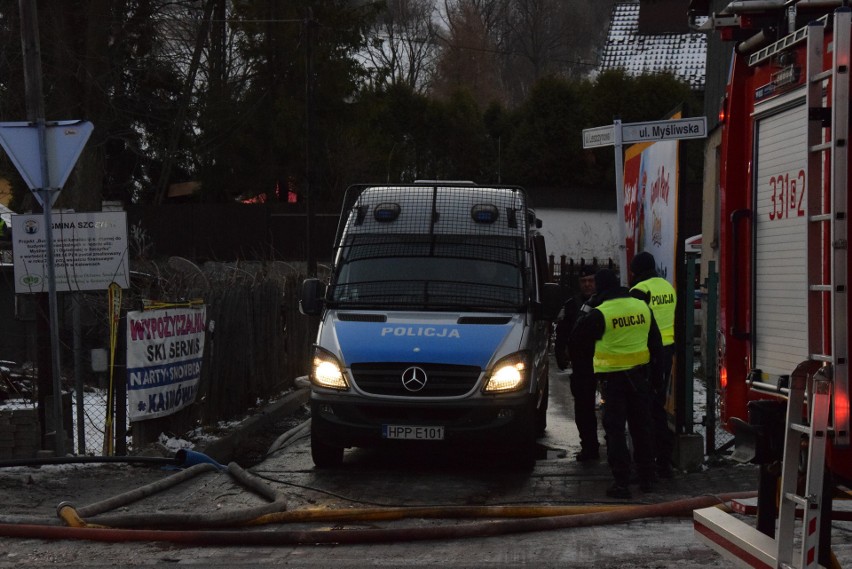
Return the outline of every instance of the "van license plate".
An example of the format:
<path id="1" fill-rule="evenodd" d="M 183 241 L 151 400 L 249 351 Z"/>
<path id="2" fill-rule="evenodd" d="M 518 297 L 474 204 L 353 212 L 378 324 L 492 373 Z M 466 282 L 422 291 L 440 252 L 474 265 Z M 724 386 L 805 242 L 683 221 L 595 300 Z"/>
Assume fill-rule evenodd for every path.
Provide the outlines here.
<path id="1" fill-rule="evenodd" d="M 382 437 L 386 439 L 423 440 L 444 440 L 444 426 L 425 426 L 403 425 L 382 425 Z"/>

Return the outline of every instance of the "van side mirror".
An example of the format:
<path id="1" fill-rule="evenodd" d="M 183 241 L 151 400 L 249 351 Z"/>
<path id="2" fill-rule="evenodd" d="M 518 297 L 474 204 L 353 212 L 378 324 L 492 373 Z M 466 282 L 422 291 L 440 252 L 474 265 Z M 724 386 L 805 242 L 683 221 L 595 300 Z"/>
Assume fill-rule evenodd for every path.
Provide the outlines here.
<path id="1" fill-rule="evenodd" d="M 550 321 L 555 321 L 563 305 L 563 296 L 561 287 L 556 283 L 544 283 L 542 290 L 542 306 L 541 315 L 542 319 Z"/>
<path id="2" fill-rule="evenodd" d="M 300 292 L 299 307 L 300 312 L 305 315 L 312 316 L 318 315 L 322 312 L 324 303 L 325 287 L 319 279 L 315 278 L 308 278 L 303 281 Z"/>

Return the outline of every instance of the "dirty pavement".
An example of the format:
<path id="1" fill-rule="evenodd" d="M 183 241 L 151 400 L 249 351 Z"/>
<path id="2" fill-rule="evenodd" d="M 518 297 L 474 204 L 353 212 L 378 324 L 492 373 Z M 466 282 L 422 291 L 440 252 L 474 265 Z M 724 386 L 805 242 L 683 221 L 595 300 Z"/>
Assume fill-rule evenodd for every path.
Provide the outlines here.
<path id="1" fill-rule="evenodd" d="M 717 503 L 726 495 L 751 492 L 756 488 L 756 468 L 724 459 L 709 463 L 696 472 L 677 472 L 674 479 L 659 482 L 652 493 L 634 492 L 633 500 L 617 501 L 604 495 L 611 479 L 606 461 L 578 462 L 572 459 L 578 448 L 572 420 L 558 403 L 550 413 L 547 435 L 539 441 L 539 459 L 531 472 L 508 470 L 498 457 L 454 451 L 406 452 L 395 450 L 349 450 L 341 469 L 317 470 L 310 459 L 309 419 L 274 439 L 266 459 L 252 466 L 221 464 L 210 455 L 227 458 L 222 449 L 244 446 L 246 433 L 233 433 L 230 438 L 182 455 L 183 470 L 169 464 L 72 464 L 0 469 L 3 528 L 20 528 L 19 537 L 0 537 L 0 567 L 37 567 L 58 564 L 69 567 L 199 564 L 212 567 L 240 566 L 357 567 L 365 566 L 538 567 L 654 568 L 725 567 L 730 564 L 695 538 L 689 506 Z M 834 551 L 842 567 L 852 563 L 852 526 L 846 521 L 833 523 Z M 558 401 L 567 381 L 557 380 L 551 401 Z M 110 529 L 72 528 L 82 524 L 102 524 Z M 400 508 L 406 508 L 406 517 L 396 519 Z M 640 507 L 627 515 L 625 505 Z M 301 405 L 303 393 L 291 396 Z M 331 509 L 339 515 L 322 517 Z"/>

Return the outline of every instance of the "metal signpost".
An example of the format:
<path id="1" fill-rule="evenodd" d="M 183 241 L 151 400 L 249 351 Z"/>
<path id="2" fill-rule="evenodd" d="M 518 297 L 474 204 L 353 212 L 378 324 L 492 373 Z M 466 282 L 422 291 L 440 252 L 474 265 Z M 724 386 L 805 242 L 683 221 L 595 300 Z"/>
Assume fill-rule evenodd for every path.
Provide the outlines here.
<path id="1" fill-rule="evenodd" d="M 58 456 L 65 455 L 65 446 L 61 402 L 61 373 L 59 351 L 58 303 L 56 294 L 54 249 L 51 212 L 52 207 L 94 128 L 90 122 L 76 121 L 51 122 L 37 121 L 34 123 L 0 123 L 0 143 L 43 208 L 46 237 L 47 270 L 50 317 L 50 328 L 53 381 L 53 416 L 55 433 L 55 451 Z"/>
<path id="2" fill-rule="evenodd" d="M 626 231 L 624 216 L 623 143 L 654 142 L 664 140 L 706 138 L 706 117 L 695 117 L 691 118 L 632 123 L 623 123 L 617 118 L 612 124 L 583 130 L 583 149 L 610 146 L 614 146 L 615 156 L 615 165 L 616 195 L 619 237 L 619 266 L 621 285 L 627 285 L 626 246 Z"/>
<path id="3" fill-rule="evenodd" d="M 75 163 L 93 128 L 91 124 L 74 121 L 67 123 L 49 123 L 45 120 L 39 35 L 36 1 L 19 0 L 22 53 L 27 114 L 28 123 L 7 123 L 8 129 L 0 129 L 0 142 L 43 207 L 44 220 L 47 230 L 46 246 L 49 268 L 49 299 L 53 386 L 53 415 L 55 430 L 55 451 L 58 456 L 65 455 L 65 441 L 62 435 L 62 418 L 58 318 L 58 306 L 54 284 L 53 265 L 53 246 L 51 228 L 51 207 Z"/>

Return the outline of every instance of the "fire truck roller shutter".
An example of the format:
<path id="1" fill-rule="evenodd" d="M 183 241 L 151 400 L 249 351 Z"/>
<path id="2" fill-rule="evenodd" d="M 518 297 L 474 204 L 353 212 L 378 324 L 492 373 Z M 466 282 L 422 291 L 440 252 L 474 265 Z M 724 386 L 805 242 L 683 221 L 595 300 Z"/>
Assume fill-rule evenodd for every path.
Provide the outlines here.
<path id="1" fill-rule="evenodd" d="M 807 199 L 805 191 L 805 170 L 807 166 L 806 137 L 806 106 L 802 103 L 756 119 L 756 166 L 754 171 L 756 194 L 755 220 L 753 366 L 768 375 L 765 380 L 774 383 L 778 375 L 790 374 L 800 362 L 808 358 L 807 271 Z"/>

